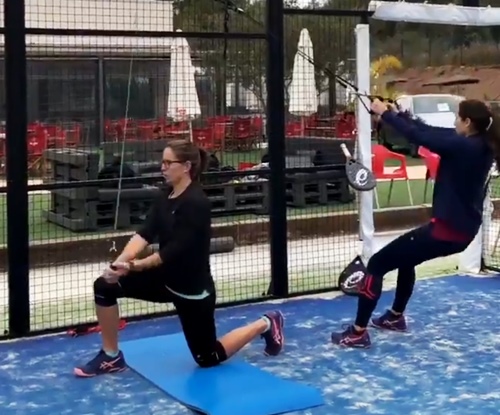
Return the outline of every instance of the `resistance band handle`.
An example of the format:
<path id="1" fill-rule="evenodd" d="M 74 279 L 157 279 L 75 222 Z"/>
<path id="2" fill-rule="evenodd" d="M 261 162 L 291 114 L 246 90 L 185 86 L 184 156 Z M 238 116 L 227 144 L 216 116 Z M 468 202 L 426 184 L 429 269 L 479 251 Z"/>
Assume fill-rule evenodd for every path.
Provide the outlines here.
<path id="1" fill-rule="evenodd" d="M 400 108 L 396 101 L 392 100 L 394 99 L 387 98 L 380 96 L 368 95 L 367 98 L 368 98 L 370 102 L 372 102 L 376 99 L 381 100 L 379 101 L 386 102 L 387 104 L 387 108 L 388 110 L 392 110 L 392 106 L 388 104 L 392 104 L 396 106 L 396 109 L 400 110 Z M 371 110 L 368 112 L 372 115 L 375 115 L 375 113 Z"/>
<path id="2" fill-rule="evenodd" d="M 343 153 L 347 159 L 352 159 L 352 156 L 345 143 L 342 143 L 340 146 L 341 149 Z"/>

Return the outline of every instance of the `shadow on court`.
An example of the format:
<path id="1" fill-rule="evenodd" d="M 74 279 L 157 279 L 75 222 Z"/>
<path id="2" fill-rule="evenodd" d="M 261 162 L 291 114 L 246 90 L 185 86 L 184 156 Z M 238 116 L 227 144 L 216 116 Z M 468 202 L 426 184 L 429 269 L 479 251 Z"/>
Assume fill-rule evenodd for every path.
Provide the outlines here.
<path id="1" fill-rule="evenodd" d="M 500 335 L 497 330 L 500 298 L 500 279 L 452 276 L 418 282 L 408 313 L 410 333 L 406 334 L 371 331 L 373 346 L 368 350 L 340 350 L 329 344 L 330 332 L 351 321 L 357 300 L 347 297 L 325 300 L 316 299 L 288 301 L 280 306 L 286 318 L 287 344 L 284 354 L 275 358 L 268 358 L 262 355 L 263 344 L 258 340 L 242 352 L 246 360 L 278 376 L 320 388 L 326 397 L 327 405 L 302 412 L 309 415 L 354 414 L 456 414 L 465 415 L 500 414 Z M 99 349 L 99 336 L 91 335 L 75 339 L 64 336 L 47 337 L 0 344 L 0 405 L 2 415 L 46 414 L 111 415 L 139 414 L 168 415 L 191 413 L 132 371 L 90 379 L 75 379 L 72 374 L 73 365 L 85 361 Z M 175 317 L 131 324 L 122 332 L 122 339 L 129 340 L 179 332 L 180 328 Z M 222 333 L 253 319 L 273 305 L 253 305 L 218 311 L 219 329 Z M 390 305 L 392 292 L 384 293 L 378 311 Z"/>

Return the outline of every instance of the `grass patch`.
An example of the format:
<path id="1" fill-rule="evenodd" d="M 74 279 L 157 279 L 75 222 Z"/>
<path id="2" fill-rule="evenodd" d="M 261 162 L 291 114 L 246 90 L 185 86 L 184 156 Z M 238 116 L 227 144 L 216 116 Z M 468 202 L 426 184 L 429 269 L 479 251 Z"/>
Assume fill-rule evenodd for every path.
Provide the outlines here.
<path id="1" fill-rule="evenodd" d="M 226 166 L 231 166 L 237 169 L 240 162 L 244 162 L 249 163 L 260 163 L 263 155 L 267 153 L 267 149 L 257 149 L 259 150 L 243 151 L 225 152 L 221 154 L 217 152 L 217 158 L 218 156 L 221 165 Z"/>
<path id="2" fill-rule="evenodd" d="M 42 212 L 50 209 L 51 202 L 49 194 L 29 194 L 29 217 L 30 241 L 59 240 L 69 239 L 76 240 L 97 234 L 96 232 L 88 233 L 75 233 L 51 223 L 46 222 L 43 217 Z M 389 189 L 388 183 L 380 183 L 378 187 L 380 207 L 402 207 L 411 205 L 404 183 L 395 183 L 392 195 L 391 204 L 387 202 Z M 259 150 L 226 152 L 218 155 L 222 165 L 230 165 L 237 168 L 240 162 L 259 163 L 262 157 L 268 149 L 257 149 Z M 356 208 L 356 204 L 346 205 L 338 204 L 304 209 L 289 209 L 289 216 L 309 214 L 317 212 L 343 211 Z M 0 195 L 0 245 L 5 245 L 7 241 L 7 228 L 6 195 Z M 423 197 L 424 181 L 415 179 L 412 183 L 412 190 L 414 194 L 414 204 L 424 203 Z M 244 215 L 236 217 L 217 218 L 213 222 L 234 222 L 240 220 L 248 220 L 252 216 Z M 407 165 L 422 165 L 422 159 L 407 157 Z M 430 188 L 425 203 L 429 203 L 431 192 Z M 396 162 L 390 161 L 388 165 L 396 165 Z"/>
<path id="3" fill-rule="evenodd" d="M 57 240 L 69 239 L 74 240 L 82 239 L 89 235 L 95 235 L 99 234 L 95 232 L 89 233 L 75 233 L 54 224 L 48 222 L 43 218 L 42 211 L 50 209 L 50 194 L 31 194 L 29 198 L 29 217 L 30 241 Z M 389 189 L 389 183 L 384 182 L 378 183 L 377 190 L 380 204 L 380 208 L 395 207 L 403 207 L 411 205 L 405 181 L 394 182 L 390 204 L 388 201 Z M 356 203 L 346 204 L 341 203 L 324 206 L 318 206 L 304 209 L 290 208 L 288 212 L 288 217 L 300 216 L 309 214 L 353 210 L 357 208 Z M 429 185 L 425 202 L 424 195 L 425 180 L 412 180 L 410 184 L 412 192 L 414 204 L 418 205 L 431 202 L 432 190 L 432 186 Z M 7 226 L 6 195 L 0 195 L 0 245 L 5 245 L 7 242 Z M 255 215 L 242 215 L 233 217 L 215 218 L 213 223 L 235 222 L 255 218 Z"/>

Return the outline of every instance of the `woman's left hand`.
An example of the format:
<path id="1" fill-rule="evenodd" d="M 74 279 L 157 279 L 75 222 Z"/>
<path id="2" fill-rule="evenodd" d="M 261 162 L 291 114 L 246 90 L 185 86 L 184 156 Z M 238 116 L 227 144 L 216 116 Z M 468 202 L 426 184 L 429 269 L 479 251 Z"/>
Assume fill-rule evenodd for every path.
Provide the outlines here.
<path id="1" fill-rule="evenodd" d="M 395 112 L 400 112 L 400 110 L 396 104 L 397 103 L 391 102 L 393 103 L 387 103 L 387 108 L 392 111 Z"/>
<path id="2" fill-rule="evenodd" d="M 373 112 L 374 113 L 378 115 L 382 115 L 384 112 L 388 110 L 387 103 L 383 103 L 385 102 L 378 100 L 380 99 L 375 99 L 371 104 L 371 109 Z"/>

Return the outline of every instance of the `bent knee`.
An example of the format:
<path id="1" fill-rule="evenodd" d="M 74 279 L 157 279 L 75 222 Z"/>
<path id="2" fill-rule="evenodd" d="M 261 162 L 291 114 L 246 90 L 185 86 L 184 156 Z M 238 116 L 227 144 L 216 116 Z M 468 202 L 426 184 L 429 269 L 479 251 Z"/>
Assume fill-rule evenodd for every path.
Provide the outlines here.
<path id="1" fill-rule="evenodd" d="M 217 366 L 227 360 L 228 357 L 224 347 L 219 341 L 217 341 L 213 350 L 200 352 L 199 353 L 193 352 L 193 357 L 195 361 L 200 367 L 204 368 L 208 368 Z"/>
<path id="2" fill-rule="evenodd" d="M 387 269 L 386 258 L 382 258 L 384 257 L 378 253 L 375 253 L 369 260 L 367 266 L 367 270 L 370 275 L 381 278 L 385 275 L 387 271 L 385 270 Z"/>
<path id="3" fill-rule="evenodd" d="M 94 299 L 96 304 L 103 307 L 110 307 L 116 305 L 118 296 L 119 285 L 115 283 L 113 284 L 110 283 L 102 276 L 95 280 L 93 285 L 94 295 Z"/>

